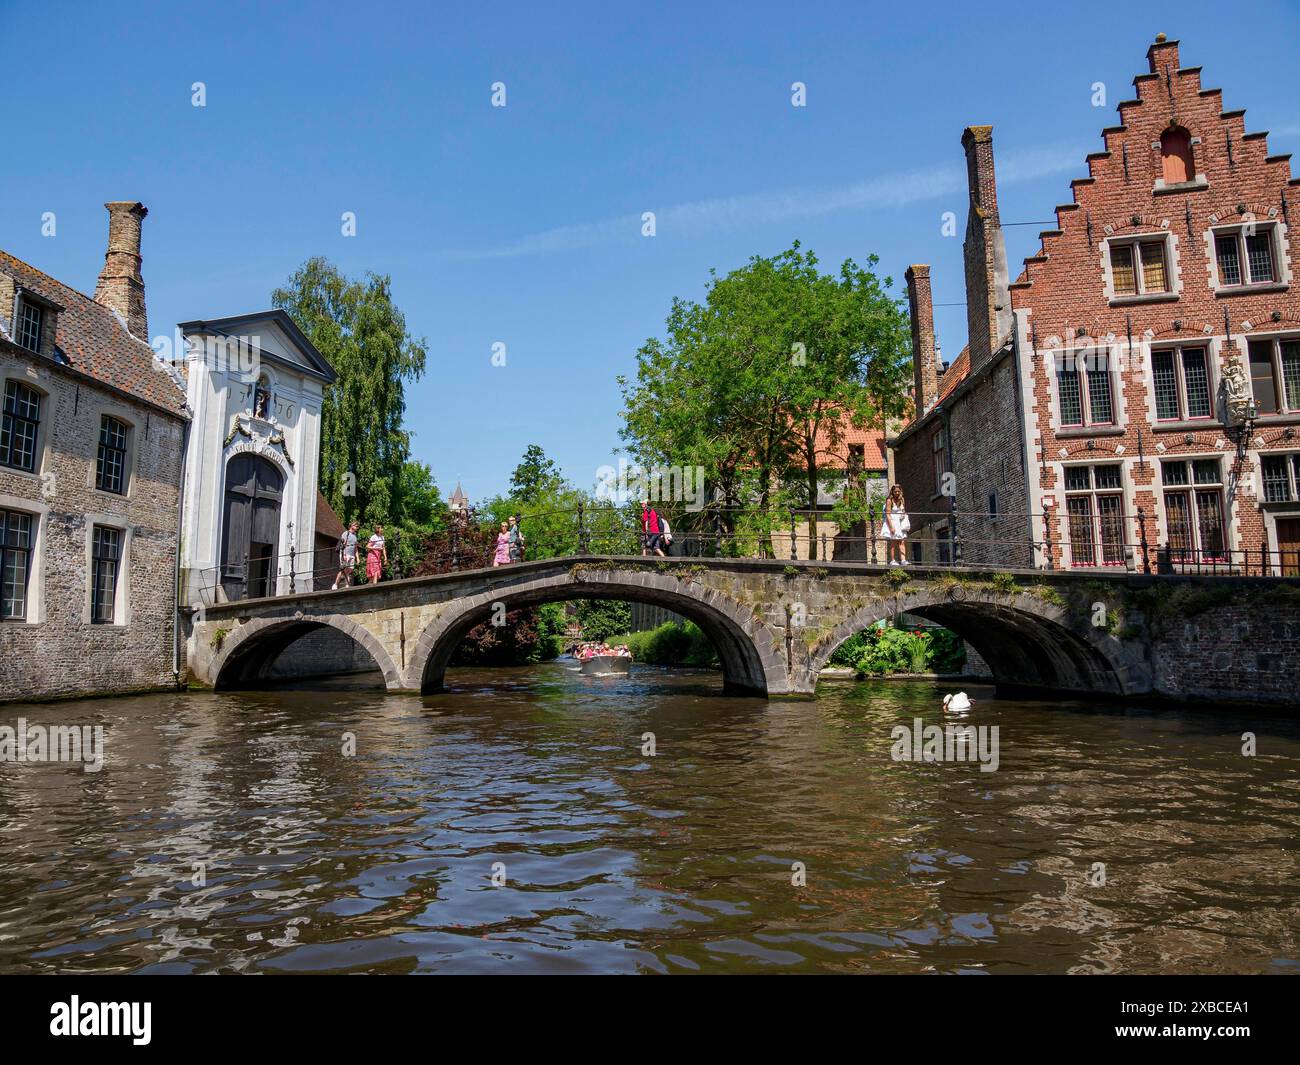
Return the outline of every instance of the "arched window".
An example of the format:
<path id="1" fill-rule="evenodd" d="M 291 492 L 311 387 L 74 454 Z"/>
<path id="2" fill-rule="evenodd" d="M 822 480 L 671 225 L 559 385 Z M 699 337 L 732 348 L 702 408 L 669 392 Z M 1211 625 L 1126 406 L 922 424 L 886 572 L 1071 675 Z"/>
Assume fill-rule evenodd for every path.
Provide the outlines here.
<path id="1" fill-rule="evenodd" d="M 1181 127 L 1171 126 L 1163 132 L 1160 139 L 1163 179 L 1166 185 L 1186 183 L 1195 180 L 1196 173 L 1190 135 L 1187 130 Z"/>

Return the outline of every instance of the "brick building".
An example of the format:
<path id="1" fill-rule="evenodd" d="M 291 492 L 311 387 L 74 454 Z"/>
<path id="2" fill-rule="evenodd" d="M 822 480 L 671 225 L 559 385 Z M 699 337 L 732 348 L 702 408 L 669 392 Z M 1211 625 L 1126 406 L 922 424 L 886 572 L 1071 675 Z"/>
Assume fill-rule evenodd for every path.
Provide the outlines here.
<path id="1" fill-rule="evenodd" d="M 1011 281 L 998 211 L 991 128 L 970 126 L 963 135 L 971 199 L 964 248 L 969 345 L 945 372 L 936 366 L 929 268 L 915 265 L 907 273 L 914 334 L 916 416 L 891 443 L 913 518 L 912 558 L 1039 566 L 1207 568 L 1295 573 L 1300 562 L 1300 304 L 1292 284 L 1300 251 L 1288 233 L 1297 198 L 1287 155 L 1269 156 L 1265 133 L 1246 132 L 1242 110 L 1223 111 L 1221 90 L 1202 88 L 1200 68 L 1180 66 L 1178 42 L 1160 36 L 1147 52 L 1149 72 L 1135 78 L 1135 98 L 1119 104 L 1120 124 L 1103 130 L 1105 149 L 1087 156 L 1088 175 L 1072 182 L 1073 201 L 1056 208 L 1057 226 L 1041 233 L 1041 247 Z"/>
<path id="2" fill-rule="evenodd" d="M 139 203 L 109 203 L 109 244 L 93 300 L 6 253 L 0 252 L 0 388 L 3 392 L 3 424 L 0 428 L 0 701 L 167 687 L 176 680 L 175 583 L 179 498 L 185 440 L 184 396 L 170 375 L 156 366 L 149 343 L 140 253 L 141 225 L 148 211 Z"/>

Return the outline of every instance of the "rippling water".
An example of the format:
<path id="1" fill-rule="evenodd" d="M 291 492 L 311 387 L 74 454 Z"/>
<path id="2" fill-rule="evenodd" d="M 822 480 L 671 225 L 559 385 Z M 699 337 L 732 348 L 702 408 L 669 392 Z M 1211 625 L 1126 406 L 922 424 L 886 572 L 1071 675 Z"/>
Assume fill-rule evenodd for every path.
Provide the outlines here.
<path id="1" fill-rule="evenodd" d="M 893 762 L 891 727 L 939 719 L 940 689 L 915 682 L 824 683 L 815 703 L 722 698 L 714 676 L 639 668 L 629 680 L 583 678 L 561 663 L 523 670 L 451 671 L 452 692 L 423 698 L 388 696 L 355 686 L 233 695 L 183 694 L 0 709 L 0 723 L 103 723 L 108 757 L 98 775 L 67 765 L 0 764 L 0 972 L 692 972 L 785 970 L 871 972 L 1270 972 L 1299 970 L 1300 727 L 1281 716 L 1161 712 L 1088 704 L 1001 701 L 979 688 L 969 723 L 1000 726 L 1000 769 L 983 774 L 975 764 Z M 1258 756 L 1241 755 L 1244 730 L 1258 734 Z M 654 733 L 657 756 L 641 755 L 645 732 Z M 806 868 L 806 886 L 792 885 L 794 862 Z M 1106 884 L 1094 886 L 1094 863 L 1104 863 Z"/>

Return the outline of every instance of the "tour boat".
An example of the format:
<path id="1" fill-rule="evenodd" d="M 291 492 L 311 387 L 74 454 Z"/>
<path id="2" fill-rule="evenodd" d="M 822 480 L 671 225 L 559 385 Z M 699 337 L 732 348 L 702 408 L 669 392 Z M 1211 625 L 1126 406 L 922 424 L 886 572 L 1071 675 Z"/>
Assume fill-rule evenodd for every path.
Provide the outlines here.
<path id="1" fill-rule="evenodd" d="M 581 671 L 583 675 L 629 675 L 632 661 L 631 656 L 607 655 L 596 655 L 581 661 Z"/>

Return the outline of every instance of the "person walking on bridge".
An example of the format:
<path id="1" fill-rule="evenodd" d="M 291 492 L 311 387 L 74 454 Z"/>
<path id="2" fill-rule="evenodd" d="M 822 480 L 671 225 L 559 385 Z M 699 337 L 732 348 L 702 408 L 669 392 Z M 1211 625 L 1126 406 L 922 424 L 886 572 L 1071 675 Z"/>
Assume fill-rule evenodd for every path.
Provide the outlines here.
<path id="1" fill-rule="evenodd" d="M 660 520 L 657 510 L 652 506 L 647 498 L 643 503 L 643 509 L 641 518 L 643 534 L 643 556 L 647 556 L 652 553 L 663 557 L 664 553 L 661 546 L 661 533 Z"/>
<path id="2" fill-rule="evenodd" d="M 338 590 L 341 581 L 346 589 L 351 586 L 354 572 L 357 561 L 359 521 L 354 520 L 344 531 L 338 541 L 337 548 L 339 563 L 339 569 L 331 589 Z"/>
<path id="3" fill-rule="evenodd" d="M 500 531 L 496 538 L 492 566 L 507 564 L 511 561 L 510 554 L 510 536 L 508 523 L 504 521 L 500 523 Z"/>
<path id="4" fill-rule="evenodd" d="M 519 522 L 519 514 L 510 516 L 508 533 L 509 537 L 509 562 L 522 562 L 524 558 L 524 537 Z"/>
<path id="5" fill-rule="evenodd" d="M 382 578 L 383 568 L 388 565 L 388 559 L 383 525 L 377 524 L 367 544 L 367 553 L 366 574 L 368 583 L 379 583 Z"/>

